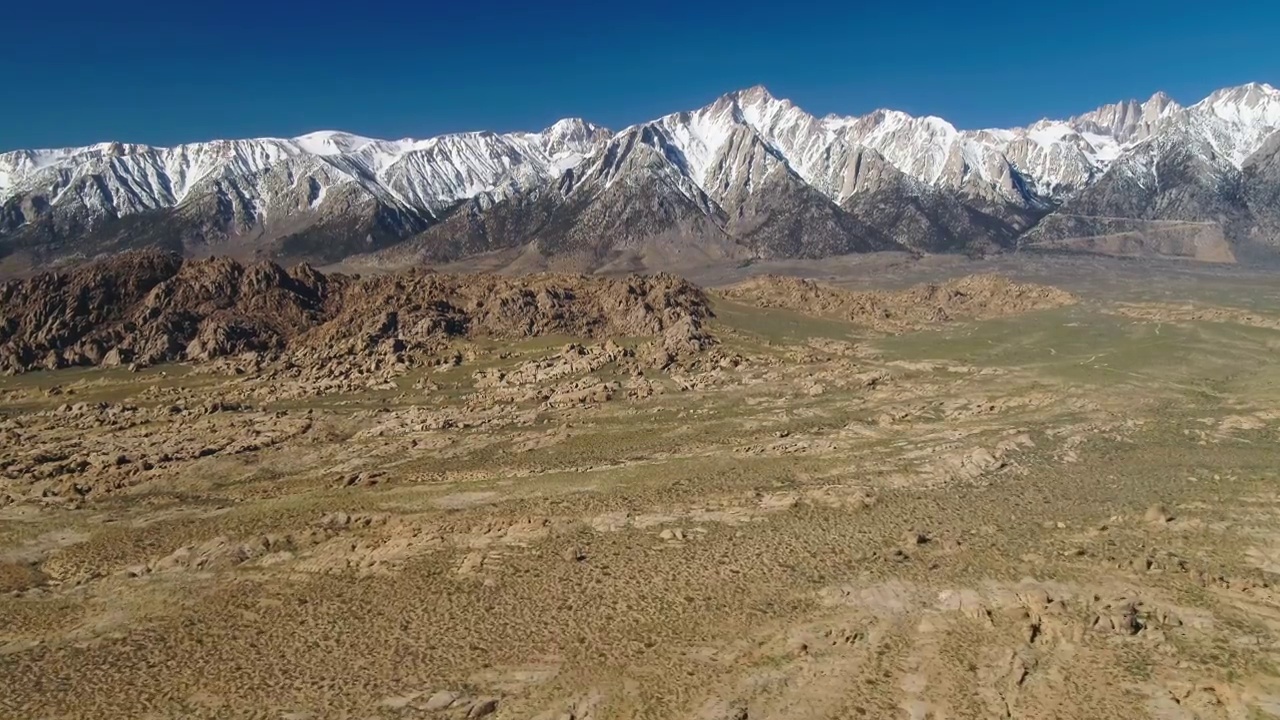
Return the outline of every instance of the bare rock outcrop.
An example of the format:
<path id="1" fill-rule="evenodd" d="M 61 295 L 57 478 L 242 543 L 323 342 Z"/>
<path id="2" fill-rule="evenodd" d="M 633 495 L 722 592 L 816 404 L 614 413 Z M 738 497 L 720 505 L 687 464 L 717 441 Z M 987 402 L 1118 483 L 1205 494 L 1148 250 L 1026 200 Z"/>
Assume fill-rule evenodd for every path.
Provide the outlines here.
<path id="1" fill-rule="evenodd" d="M 985 274 L 967 276 L 938 284 L 922 284 L 900 291 L 851 291 L 805 279 L 770 275 L 753 278 L 719 291 L 726 298 L 765 308 L 781 308 L 818 316 L 836 317 L 888 331 L 904 331 L 953 320 L 985 319 L 1074 304 L 1078 298 L 1063 290 L 1050 286 L 1019 283 L 1001 275 Z"/>
<path id="2" fill-rule="evenodd" d="M 52 369 L 66 366 L 144 364 L 183 359 L 201 360 L 248 351 L 280 350 L 289 338 L 324 319 L 327 279 L 304 265 L 289 272 L 269 262 L 246 266 L 230 259 L 182 260 L 175 255 L 157 252 L 127 253 L 65 273 L 46 273 L 0 286 L 0 370 L 12 372 L 42 367 Z"/>
<path id="3" fill-rule="evenodd" d="M 702 325 L 712 315 L 706 295 L 698 287 L 671 275 L 608 278 L 552 274 L 515 278 L 492 275 L 446 275 L 423 270 L 369 277 L 325 275 L 303 264 L 288 271 L 270 262 L 247 265 L 225 258 L 184 261 L 172 253 L 128 253 L 65 273 L 46 273 L 0 285 L 0 372 L 76 366 L 146 364 L 173 361 L 200 361 L 249 353 L 292 356 L 309 365 L 333 358 L 385 357 L 391 365 L 406 363 L 406 352 L 436 349 L 447 339 L 458 337 L 518 338 L 554 334 L 593 338 L 617 337 L 656 338 L 663 365 L 679 354 L 701 350 L 714 341 Z"/>

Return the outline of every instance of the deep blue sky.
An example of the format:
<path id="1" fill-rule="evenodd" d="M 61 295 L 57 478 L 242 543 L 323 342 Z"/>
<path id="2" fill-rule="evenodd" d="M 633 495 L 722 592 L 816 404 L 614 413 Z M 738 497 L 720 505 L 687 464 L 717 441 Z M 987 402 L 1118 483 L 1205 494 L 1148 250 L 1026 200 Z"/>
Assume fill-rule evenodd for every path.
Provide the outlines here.
<path id="1" fill-rule="evenodd" d="M 221 137 L 290 136 L 318 129 L 340 129 L 378 137 L 422 137 L 450 131 L 539 129 L 564 116 L 581 116 L 614 128 L 705 104 L 724 92 L 760 83 L 816 114 L 854 114 L 885 107 L 944 116 L 962 128 L 1015 125 L 1084 111 L 1106 102 L 1166 91 L 1182 102 L 1196 101 L 1215 88 L 1255 80 L 1280 84 L 1280 3 L 1270 0 L 1100 2 L 1095 0 L 853 1 L 740 0 L 735 3 L 658 0 L 539 3 L 354 0 L 283 3 L 276 0 L 14 1 L 0 13 L 0 74 L 6 86 L 0 110 L 0 150 L 85 144 L 109 139 L 164 144 Z"/>

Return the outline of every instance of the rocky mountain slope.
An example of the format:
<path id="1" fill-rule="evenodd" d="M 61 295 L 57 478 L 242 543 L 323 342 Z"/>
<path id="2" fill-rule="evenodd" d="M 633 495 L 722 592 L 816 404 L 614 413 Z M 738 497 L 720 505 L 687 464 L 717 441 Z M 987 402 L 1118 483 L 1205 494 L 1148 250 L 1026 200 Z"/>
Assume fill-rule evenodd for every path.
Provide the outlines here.
<path id="1" fill-rule="evenodd" d="M 1280 124 L 1280 91 L 1263 83 L 1223 89 L 1186 108 L 1165 95 L 1114 104 L 1062 121 L 1043 120 L 1024 128 L 960 131 L 945 120 L 882 109 L 862 116 L 817 118 L 759 86 L 728 94 L 695 111 L 676 113 L 614 133 L 582 120 L 566 119 L 539 133 L 469 133 L 419 140 L 383 141 L 330 131 L 287 139 L 219 141 L 164 148 L 114 143 L 63 150 L 22 150 L 0 154 L 0 259 L 11 268 L 153 245 L 185 253 L 332 261 L 357 255 L 377 264 L 453 260 L 493 251 L 531 254 L 587 269 L 637 264 L 657 256 L 698 261 L 820 256 L 885 248 L 925 252 L 986 252 L 1019 246 L 1224 259 L 1280 247 L 1268 200 L 1278 191 L 1269 165 Z"/>
<path id="2" fill-rule="evenodd" d="M 1280 246 L 1280 236 L 1275 233 L 1273 205 L 1267 200 L 1277 193 L 1275 174 L 1266 170 L 1267 157 L 1274 154 L 1280 127 L 1280 91 L 1266 85 L 1255 84 L 1215 92 L 1199 104 L 1172 113 L 1132 136 L 1140 139 L 1119 156 L 1098 180 L 1065 200 L 1057 211 L 1024 237 L 1025 245 L 1086 249 L 1129 255 L 1176 255 L 1208 260 L 1234 260 L 1240 254 L 1274 253 Z"/>
<path id="3" fill-rule="evenodd" d="M 9 152 L 0 156 L 0 226 L 8 251 L 29 250 L 39 255 L 87 254 L 124 247 L 160 245 L 197 252 L 207 245 L 213 251 L 247 250 L 283 256 L 333 259 L 383 246 L 420 232 L 460 199 L 481 198 L 489 203 L 518 188 L 537 185 L 578 164 L 609 133 L 581 120 L 564 120 L 540 133 L 467 133 L 423 140 L 384 141 L 331 132 L 315 133 L 290 140 L 268 139 L 203 143 L 167 148 L 109 143 L 78 149 Z"/>
<path id="4" fill-rule="evenodd" d="M 185 261 L 175 254 L 151 251 L 126 253 L 63 273 L 48 272 L 0 284 L 0 372 L 20 372 L 37 368 L 158 363 L 179 360 L 203 360 L 246 353 L 268 357 L 288 350 L 293 361 L 338 366 L 354 358 L 393 364 L 432 351 L 449 338 L 477 336 L 515 338 L 552 334 L 588 337 L 654 337 L 651 357 L 659 364 L 712 343 L 701 322 L 712 315 L 708 299 L 698 287 L 668 275 L 612 279 L 548 274 L 518 279 L 487 275 L 447 275 L 418 270 L 362 278 L 318 272 L 303 264 L 288 271 L 269 261 L 246 265 L 225 257 Z"/>

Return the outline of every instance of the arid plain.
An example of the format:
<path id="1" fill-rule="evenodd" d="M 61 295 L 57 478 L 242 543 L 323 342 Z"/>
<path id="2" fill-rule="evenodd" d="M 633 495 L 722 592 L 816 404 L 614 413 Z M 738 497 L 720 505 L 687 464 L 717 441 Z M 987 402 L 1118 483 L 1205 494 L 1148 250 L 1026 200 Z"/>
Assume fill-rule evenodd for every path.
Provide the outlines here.
<path id="1" fill-rule="evenodd" d="M 1280 287 L 1271 276 L 1227 269 L 1042 260 L 880 268 L 804 281 L 743 270 L 696 287 L 678 280 L 540 278 L 372 280 L 344 285 L 308 270 L 286 275 L 194 260 L 150 290 L 191 305 L 159 346 L 132 304 L 88 329 L 140 355 L 132 360 L 97 340 L 45 349 L 19 318 L 5 328 L 10 374 L 0 383 L 0 716 L 15 718 L 692 718 L 1153 718 L 1246 720 L 1280 715 Z M 270 293 L 301 283 L 343 297 L 298 309 Z M 230 281 L 243 305 L 210 309 L 182 289 L 203 282 L 219 294 Z M 387 317 L 404 292 L 422 307 Z"/>

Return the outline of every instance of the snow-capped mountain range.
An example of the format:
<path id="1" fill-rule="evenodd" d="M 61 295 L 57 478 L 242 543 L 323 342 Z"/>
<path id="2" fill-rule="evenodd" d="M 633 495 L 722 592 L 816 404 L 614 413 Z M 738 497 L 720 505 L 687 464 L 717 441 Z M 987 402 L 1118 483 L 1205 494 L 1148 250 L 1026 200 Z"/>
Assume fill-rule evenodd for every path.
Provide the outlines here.
<path id="1" fill-rule="evenodd" d="M 233 181 L 251 197 L 259 213 L 269 213 L 275 198 L 313 179 L 308 203 L 318 206 L 331 186 L 348 184 L 431 214 L 457 201 L 497 190 L 504 185 L 520 186 L 545 181 L 580 163 L 609 133 L 584 121 L 569 118 L 539 133 L 498 134 L 485 132 L 449 135 L 422 140 L 384 141 L 338 132 L 317 132 L 290 139 L 273 138 L 192 143 L 169 148 L 111 143 L 60 150 L 24 150 L 0 154 L 0 197 L 42 192 L 52 207 L 79 205 L 88 210 L 116 216 L 179 205 L 202 192 L 217 191 L 218 182 Z M 271 186 L 265 179 L 284 170 L 292 182 L 288 187 Z"/>
<path id="2" fill-rule="evenodd" d="M 726 95 L 703 108 L 662 117 L 615 133 L 580 119 L 565 119 L 538 133 L 464 133 L 425 139 L 379 140 L 338 132 L 318 132 L 291 139 L 220 140 L 166 148 L 116 143 L 52 150 L 20 150 L 0 154 L 0 256 L 23 252 L 34 258 L 85 255 L 141 244 L 168 244 L 190 250 L 221 245 L 271 254 L 332 259 L 394 246 L 410 239 L 431 258 L 431 243 L 448 245 L 467 232 L 484 236 L 449 255 L 532 242 L 554 249 L 568 237 L 606 231 L 644 238 L 718 235 L 716 242 L 741 245 L 747 254 L 809 254 L 894 246 L 926 251 L 1009 245 L 1047 214 L 1072 210 L 1070 215 L 1158 220 L 1169 214 L 1167 188 L 1160 187 L 1161 167 L 1175 150 L 1182 159 L 1177 180 L 1198 187 L 1243 182 L 1263 152 L 1274 153 L 1280 121 L 1280 89 L 1256 83 L 1222 90 L 1186 108 L 1160 92 L 1145 102 L 1125 101 L 1064 120 L 1043 120 L 1024 128 L 959 130 L 946 120 L 883 109 L 861 116 L 818 118 L 758 86 Z M 1115 197 L 1094 198 L 1102 187 L 1154 195 L 1139 213 Z M 637 219 L 635 203 L 646 197 L 655 215 Z M 812 234 L 826 238 L 818 250 L 804 247 Z M 1181 217 L 1176 210 L 1168 219 L 1212 222 L 1212 217 Z M 767 233 L 769 242 L 743 242 L 752 233 Z M 1250 218 L 1257 214 L 1244 199 L 1239 210 Z M 1255 242 L 1271 243 L 1253 230 L 1246 231 Z M 584 225 L 581 215 L 594 212 L 598 220 Z M 630 216 L 626 227 L 606 218 Z"/>

